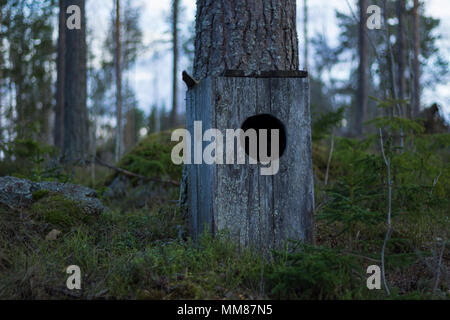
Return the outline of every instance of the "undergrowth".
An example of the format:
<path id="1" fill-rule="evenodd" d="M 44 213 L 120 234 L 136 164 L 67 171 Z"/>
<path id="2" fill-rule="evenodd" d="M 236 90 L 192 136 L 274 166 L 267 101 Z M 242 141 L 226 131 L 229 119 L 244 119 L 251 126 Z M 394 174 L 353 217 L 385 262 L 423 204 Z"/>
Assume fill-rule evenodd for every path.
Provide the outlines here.
<path id="1" fill-rule="evenodd" d="M 387 297 L 384 290 L 367 290 L 367 266 L 381 264 L 380 254 L 387 228 L 388 192 L 387 169 L 380 151 L 381 145 L 379 134 L 371 134 L 360 140 L 333 136 L 333 129 L 340 121 L 342 110 L 333 114 L 322 116 L 313 127 L 313 159 L 315 179 L 316 227 L 316 242 L 313 246 L 289 241 L 283 249 L 259 255 L 256 250 L 242 247 L 231 241 L 225 232 L 213 238 L 206 233 L 196 244 L 189 239 L 186 218 L 174 203 L 158 198 L 158 193 L 173 194 L 153 184 L 149 185 L 156 190 L 150 204 L 135 210 L 131 199 L 123 199 L 120 208 L 112 204 L 99 217 L 87 219 L 77 205 L 44 192 L 33 194 L 34 206 L 18 211 L 0 205 L 0 299 L 19 299 L 335 299 L 449 299 L 449 258 L 448 250 L 450 194 L 450 134 L 426 134 L 420 124 L 402 119 L 377 119 L 373 122 L 384 134 L 383 146 L 390 161 L 392 176 L 392 231 L 385 251 L 386 279 L 392 294 Z M 140 175 L 178 180 L 181 174 L 181 167 L 174 166 L 169 159 L 171 147 L 168 132 L 144 139 L 117 165 Z M 31 167 L 21 173 L 34 180 L 57 179 L 59 173 L 48 171 L 42 160 L 43 148 L 25 143 L 28 148 L 21 159 Z M 82 271 L 82 291 L 68 291 L 65 285 L 67 277 L 65 267 L 78 264 Z M 115 173 L 98 183 L 99 193 L 116 177 Z M 403 148 L 398 148 L 399 130 L 406 133 Z M 62 232 L 52 238 L 47 237 L 53 229 Z M 0 164 L 2 174 L 8 173 L 6 165 Z M 139 192 L 139 181 L 133 181 L 134 189 Z M 20 170 L 19 165 L 10 170 Z M 440 268 L 439 282 L 436 275 Z"/>

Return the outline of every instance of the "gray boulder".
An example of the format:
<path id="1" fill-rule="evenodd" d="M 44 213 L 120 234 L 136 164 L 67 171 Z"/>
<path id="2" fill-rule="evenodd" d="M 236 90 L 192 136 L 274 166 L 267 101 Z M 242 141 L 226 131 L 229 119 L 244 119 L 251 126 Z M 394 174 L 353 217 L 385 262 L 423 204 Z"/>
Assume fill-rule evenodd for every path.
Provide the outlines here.
<path id="1" fill-rule="evenodd" d="M 7 176 L 5 177 L 0 177 L 0 203 L 16 209 L 26 207 L 32 204 L 33 200 L 33 193 L 41 190 L 45 190 L 53 194 L 59 194 L 79 204 L 89 214 L 100 214 L 105 209 L 102 203 L 97 197 L 96 191 L 86 187 L 68 183 L 50 182 L 34 182 L 24 179 Z"/>

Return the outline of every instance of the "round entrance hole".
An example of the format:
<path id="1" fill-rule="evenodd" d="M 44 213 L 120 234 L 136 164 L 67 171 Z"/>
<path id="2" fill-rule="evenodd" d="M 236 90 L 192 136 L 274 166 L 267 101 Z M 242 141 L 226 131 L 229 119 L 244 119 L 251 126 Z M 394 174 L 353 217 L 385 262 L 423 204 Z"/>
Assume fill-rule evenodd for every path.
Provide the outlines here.
<path id="1" fill-rule="evenodd" d="M 271 157 L 271 130 L 275 129 L 279 129 L 279 159 L 283 155 L 286 149 L 287 139 L 285 127 L 281 121 L 275 117 L 269 114 L 261 114 L 259 115 L 251 116 L 244 121 L 241 127 L 241 129 L 245 132 L 250 129 L 256 130 L 257 136 L 257 151 L 258 163 L 259 161 L 259 129 L 267 129 L 267 137 L 268 141 L 267 146 L 267 152 L 269 157 Z M 249 138 L 245 138 L 245 150 L 246 154 L 250 156 L 249 153 Z M 243 141 L 240 143 L 244 143 Z"/>

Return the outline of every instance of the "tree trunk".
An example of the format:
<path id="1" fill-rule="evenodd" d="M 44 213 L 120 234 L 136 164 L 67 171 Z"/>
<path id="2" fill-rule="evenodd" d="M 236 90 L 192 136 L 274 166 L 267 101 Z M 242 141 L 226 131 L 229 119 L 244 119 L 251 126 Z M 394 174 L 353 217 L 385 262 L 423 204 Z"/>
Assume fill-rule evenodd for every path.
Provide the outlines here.
<path id="1" fill-rule="evenodd" d="M 3 76 L 2 72 L 3 64 L 2 66 L 3 60 L 3 53 L 2 42 L 3 40 L 0 33 L 0 142 L 5 140 L 2 135 L 3 131 L 2 126 L 2 95 L 3 91 L 2 90 L 3 88 L 2 83 L 3 85 Z M 3 11 L 3 4 L 0 4 L 0 29 L 2 25 Z"/>
<path id="2" fill-rule="evenodd" d="M 176 126 L 177 119 L 178 99 L 178 77 L 177 79 L 178 71 L 179 50 L 178 39 L 178 24 L 179 4 L 179 0 L 173 0 L 172 17 L 172 26 L 173 48 L 173 66 L 172 81 L 173 79 L 172 88 L 172 108 L 170 116 L 170 124 L 172 127 Z"/>
<path id="3" fill-rule="evenodd" d="M 418 116 L 420 111 L 421 98 L 420 77 L 420 63 L 419 59 L 420 49 L 420 44 L 419 21 L 419 0 L 414 0 L 413 18 L 414 40 L 414 49 L 413 72 L 413 83 L 414 81 L 412 97 L 413 102 L 412 109 L 412 115 L 414 118 Z"/>
<path id="4" fill-rule="evenodd" d="M 298 70 L 299 66 L 298 51 L 298 42 L 296 28 L 296 0 L 283 0 L 263 1 L 259 0 L 231 1 L 221 1 L 197 0 L 197 7 L 194 71 L 194 77 L 199 80 L 209 76 L 216 76 L 228 69 L 242 70 L 249 74 L 262 71 L 285 70 Z"/>
<path id="5" fill-rule="evenodd" d="M 309 63 L 308 50 L 309 41 L 308 40 L 308 5 L 307 0 L 304 0 L 304 43 L 304 52 L 305 66 L 305 70 L 308 70 Z"/>
<path id="6" fill-rule="evenodd" d="M 406 45 L 405 30 L 406 26 L 404 17 L 405 13 L 405 0 L 397 0 L 397 15 L 399 23 L 398 24 L 398 42 L 397 46 L 398 52 L 398 86 L 399 90 L 398 93 L 398 97 L 401 101 L 406 99 L 406 80 L 405 76 L 406 64 Z M 407 115 L 405 103 L 401 103 L 401 116 L 404 117 Z"/>
<path id="7" fill-rule="evenodd" d="M 69 162 L 86 159 L 88 151 L 87 108 L 86 104 L 87 96 L 87 67 L 86 34 L 85 0 L 65 0 L 65 8 L 72 5 L 77 5 L 81 10 L 81 29 L 66 30 L 65 38 L 66 50 L 64 68 L 65 72 L 64 79 L 64 144 L 63 149 L 64 161 Z"/>
<path id="8" fill-rule="evenodd" d="M 123 138 L 122 125 L 122 86 L 121 63 L 121 37 L 120 33 L 121 29 L 120 16 L 120 0 L 116 0 L 116 49 L 116 117 L 117 121 L 116 134 L 116 141 L 115 160 L 117 163 L 122 155 Z"/>
<path id="9" fill-rule="evenodd" d="M 361 136 L 363 132 L 363 124 L 365 120 L 367 111 L 368 99 L 368 41 L 366 31 L 367 7 L 367 0 L 360 0 L 359 8 L 360 10 L 359 37 L 359 71 L 358 93 L 356 115 L 356 132 L 358 136 Z"/>
<path id="10" fill-rule="evenodd" d="M 312 167 L 310 153 L 309 87 L 305 72 L 270 72 L 275 71 L 299 71 L 298 42 L 296 28 L 296 0 L 280 0 L 264 1 L 260 0 L 224 1 L 197 0 L 194 76 L 199 83 L 187 91 L 187 128 L 192 132 L 193 122 L 201 119 L 205 129 L 218 128 L 222 133 L 228 128 L 237 128 L 251 118 L 257 118 L 267 124 L 256 116 L 269 114 L 284 126 L 295 144 L 288 148 L 280 163 L 280 174 L 267 177 L 260 176 L 259 171 L 248 165 L 233 166 L 229 165 L 186 165 L 184 169 L 180 203 L 186 205 L 191 219 L 191 232 L 195 240 L 208 225 L 213 235 L 219 230 L 229 230 L 242 244 L 262 248 L 278 247 L 288 238 L 311 242 L 313 237 L 313 208 Z"/>
<path id="11" fill-rule="evenodd" d="M 55 125 L 54 123 L 54 145 L 62 151 L 64 139 L 64 98 L 65 78 L 64 74 L 65 70 L 65 61 L 66 47 L 65 49 L 66 15 L 65 11 L 66 9 L 65 4 L 65 0 L 59 0 L 59 34 L 57 51 L 58 56 L 57 61 L 57 73 L 56 96 Z"/>

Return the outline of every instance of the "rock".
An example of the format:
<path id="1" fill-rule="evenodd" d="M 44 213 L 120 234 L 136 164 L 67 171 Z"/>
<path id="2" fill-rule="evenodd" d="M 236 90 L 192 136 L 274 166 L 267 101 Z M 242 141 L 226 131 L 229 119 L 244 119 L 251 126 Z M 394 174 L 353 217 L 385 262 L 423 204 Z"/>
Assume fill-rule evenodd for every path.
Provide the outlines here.
<path id="1" fill-rule="evenodd" d="M 13 177 L 7 177 L 0 177 L 0 203 L 4 204 L 10 207 L 17 208 L 28 206 L 33 201 L 32 193 L 38 189 L 33 190 L 33 183 L 30 181 Z"/>
<path id="2" fill-rule="evenodd" d="M 48 241 L 53 241 L 57 240 L 58 237 L 62 232 L 58 230 L 54 229 L 48 233 L 45 239 Z"/>
<path id="3" fill-rule="evenodd" d="M 86 187 L 68 183 L 50 182 L 34 182 L 24 179 L 6 176 L 8 177 L 0 177 L 0 203 L 12 208 L 18 209 L 30 206 L 33 202 L 33 195 L 42 191 L 47 191 L 52 194 L 58 194 L 77 203 L 89 214 L 100 214 L 105 209 L 102 203 L 97 197 L 96 191 Z"/>
<path id="4" fill-rule="evenodd" d="M 114 178 L 114 179 L 108 187 L 107 191 L 104 194 L 105 197 L 110 199 L 117 198 L 122 198 L 126 196 L 127 195 L 127 191 L 131 188 L 131 184 L 130 180 L 126 177 L 119 175 Z"/>

